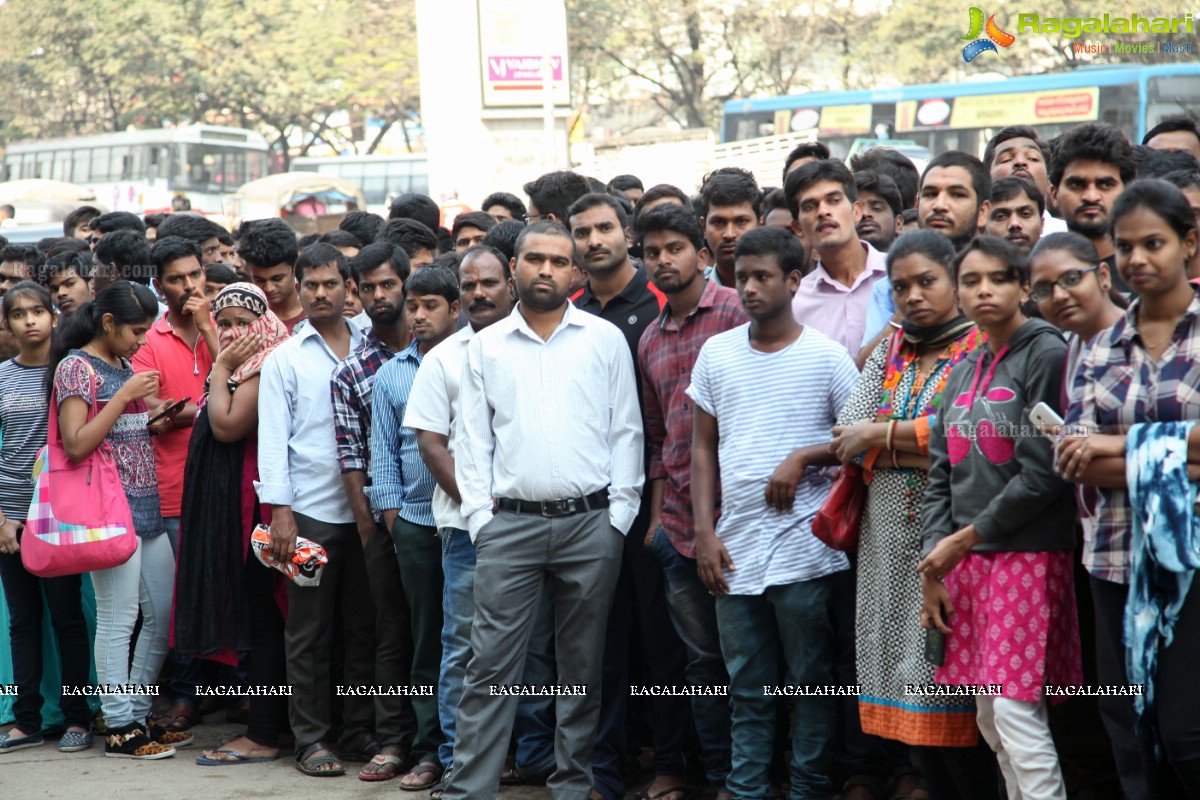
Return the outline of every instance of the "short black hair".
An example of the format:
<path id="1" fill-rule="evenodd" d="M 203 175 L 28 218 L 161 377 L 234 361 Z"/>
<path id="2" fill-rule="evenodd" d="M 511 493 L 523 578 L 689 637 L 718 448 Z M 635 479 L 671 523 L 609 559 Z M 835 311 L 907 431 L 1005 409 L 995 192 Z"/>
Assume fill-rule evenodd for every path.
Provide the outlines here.
<path id="1" fill-rule="evenodd" d="M 785 194 L 781 188 L 774 188 L 769 191 L 764 192 L 761 203 L 761 220 L 765 223 L 765 219 L 774 210 L 779 209 L 790 212 Z"/>
<path id="2" fill-rule="evenodd" d="M 317 243 L 321 239 L 322 234 L 314 232 L 297 237 L 297 247 L 298 251 L 302 251 L 313 244 Z"/>
<path id="3" fill-rule="evenodd" d="M 850 163 L 851 170 L 855 172 L 870 169 L 889 177 L 895 182 L 900 192 L 904 209 L 915 208 L 920 181 L 920 173 L 909 158 L 893 148 L 885 147 L 875 147 L 853 157 Z"/>
<path id="4" fill-rule="evenodd" d="M 700 190 L 700 196 L 702 204 L 701 216 L 707 217 L 712 206 L 735 206 L 747 203 L 751 205 L 756 219 L 761 217 L 761 195 L 755 176 L 748 171 L 737 167 L 725 167 L 714 171 L 706 176 Z"/>
<path id="5" fill-rule="evenodd" d="M 953 266 L 956 254 L 954 246 L 946 236 L 934 230 L 924 229 L 905 233 L 895 239 L 886 256 L 886 266 L 889 279 L 896 261 L 912 255 L 918 254 L 941 265 L 946 271 L 953 283 L 956 271 Z"/>
<path id="6" fill-rule="evenodd" d="M 844 163 L 836 159 L 827 159 L 819 161 L 807 163 L 790 173 L 785 181 L 784 192 L 789 209 L 794 220 L 799 218 L 799 195 L 816 184 L 822 182 L 835 182 L 840 184 L 847 199 L 851 202 L 857 201 L 857 187 L 854 175 Z"/>
<path id="7" fill-rule="evenodd" d="M 962 264 L 970 253 L 978 251 L 995 258 L 1006 265 L 1006 276 L 1017 281 L 1023 285 L 1028 284 L 1030 275 L 1029 256 L 1023 250 L 1005 239 L 994 235 L 983 234 L 975 237 L 956 255 L 953 265 L 953 274 L 956 284 Z"/>
<path id="8" fill-rule="evenodd" d="M 902 220 L 901 221 L 902 225 L 907 225 L 919 222 L 919 213 L 917 208 L 905 208 L 901 215 Z"/>
<path id="9" fill-rule="evenodd" d="M 350 279 L 350 274 L 345 257 L 336 247 L 330 244 L 318 242 L 307 247 L 300 252 L 295 263 L 295 276 L 298 282 L 302 280 L 305 271 L 332 264 L 336 265 L 339 274 L 344 281 Z"/>
<path id="10" fill-rule="evenodd" d="M 523 190 L 542 215 L 552 215 L 565 226 L 568 216 L 568 209 L 574 201 L 591 192 L 592 188 L 585 177 L 574 172 L 564 170 L 547 173 L 524 185 Z"/>
<path id="11" fill-rule="evenodd" d="M 1165 180 L 1149 178 L 1136 180 L 1127 186 L 1114 203 L 1110 214 L 1114 239 L 1117 222 L 1123 217 L 1139 208 L 1144 208 L 1149 210 L 1169 225 L 1181 239 L 1196 228 L 1195 217 L 1190 205 L 1180 188 Z"/>
<path id="12" fill-rule="evenodd" d="M 215 223 L 197 214 L 185 213 L 175 213 L 170 215 L 157 227 L 156 238 L 180 237 L 198 243 L 217 237 L 221 228 Z"/>
<path id="13" fill-rule="evenodd" d="M 157 229 L 170 214 L 169 212 L 156 212 L 143 215 L 143 220 L 148 230 L 152 228 Z"/>
<path id="14" fill-rule="evenodd" d="M 393 272 L 402 282 L 407 281 L 411 271 L 410 262 L 407 254 L 403 249 L 385 241 L 377 241 L 362 248 L 359 253 L 348 260 L 348 267 L 356 283 L 361 283 L 362 274 L 371 272 L 385 265 L 390 266 Z"/>
<path id="15" fill-rule="evenodd" d="M 87 253 L 90 261 L 90 248 L 88 244 L 85 240 L 68 237 L 61 237 L 52 245 L 43 251 L 47 259 L 65 253 Z"/>
<path id="16" fill-rule="evenodd" d="M 146 232 L 146 225 L 138 216 L 126 211 L 115 211 L 99 215 L 90 221 L 89 226 L 91 230 L 105 235 L 118 231 L 127 230 L 136 232 L 144 236 Z"/>
<path id="17" fill-rule="evenodd" d="M 225 246 L 230 247 L 235 246 L 235 239 L 229 231 L 218 225 L 216 235 L 220 243 Z"/>
<path id="18" fill-rule="evenodd" d="M 294 230 L 281 219 L 266 219 L 242 223 L 237 245 L 237 252 L 248 267 L 269 268 L 281 264 L 296 265 L 298 254 L 297 238 Z"/>
<path id="19" fill-rule="evenodd" d="M 494 192 L 486 197 L 481 204 L 480 208 L 484 211 L 498 205 L 507 209 L 515 220 L 519 220 L 523 223 L 527 210 L 523 201 L 515 195 L 507 192 Z"/>
<path id="20" fill-rule="evenodd" d="M 697 251 L 706 246 L 704 234 L 695 216 L 688 207 L 671 204 L 661 204 L 637 216 L 634 228 L 634 241 L 641 245 L 646 234 L 653 232 L 669 231 L 681 234 L 688 239 Z"/>
<path id="21" fill-rule="evenodd" d="M 1141 144 L 1146 145 L 1155 137 L 1163 133 L 1183 131 L 1192 134 L 1200 143 L 1200 128 L 1195 120 L 1186 116 L 1172 116 L 1162 120 L 1154 126 L 1144 135 Z"/>
<path id="22" fill-rule="evenodd" d="M 432 264 L 412 274 L 405 284 L 405 293 L 406 297 L 426 295 L 437 295 L 445 298 L 449 306 L 458 301 L 460 296 L 459 282 L 454 272 L 443 266 Z"/>
<path id="23" fill-rule="evenodd" d="M 511 276 L 511 271 L 509 261 L 511 257 L 506 257 L 502 251 L 494 247 L 482 243 L 473 246 L 465 251 L 461 256 L 459 263 L 461 274 L 461 266 L 469 260 L 473 260 L 479 256 L 491 254 L 502 264 L 504 280 L 508 280 Z"/>
<path id="24" fill-rule="evenodd" d="M 517 238 L 514 248 L 514 259 L 521 251 L 521 247 L 527 237 L 533 235 L 545 235 L 556 236 L 566 239 L 574 248 L 574 241 L 568 229 L 562 224 L 553 220 L 542 220 L 525 227 Z"/>
<path id="25" fill-rule="evenodd" d="M 816 141 L 802 143 L 793 148 L 787 155 L 781 175 L 782 181 L 786 183 L 788 171 L 792 164 L 801 159 L 814 158 L 819 161 L 831 158 L 830 148 L 824 143 Z"/>
<path id="26" fill-rule="evenodd" d="M 1151 150 L 1141 162 L 1138 168 L 1137 178 L 1161 178 L 1172 172 L 1179 171 L 1194 171 L 1200 168 L 1200 163 L 1189 151 L 1179 150 Z"/>
<path id="27" fill-rule="evenodd" d="M 743 256 L 759 256 L 774 255 L 784 277 L 794 271 L 803 272 L 807 264 L 804 246 L 795 234 L 782 228 L 770 226 L 754 228 L 741 236 L 735 248 L 734 256 L 735 260 Z"/>
<path id="28" fill-rule="evenodd" d="M 45 262 L 35 276 L 37 282 L 49 287 L 50 281 L 61 273 L 73 271 L 82 279 L 90 280 L 93 273 L 94 266 L 91 254 L 77 251 L 63 251 L 47 258 Z"/>
<path id="29" fill-rule="evenodd" d="M 607 191 L 611 193 L 622 192 L 632 189 L 644 190 L 644 185 L 640 178 L 631 174 L 624 174 L 613 177 L 606 186 Z"/>
<path id="30" fill-rule="evenodd" d="M 1083 123 L 1069 129 L 1057 139 L 1048 173 L 1050 184 L 1056 187 L 1060 185 L 1067 167 L 1074 161 L 1085 160 L 1107 163 L 1117 168 L 1123 184 L 1131 182 L 1135 178 L 1136 170 L 1130 143 L 1119 129 L 1106 123 Z"/>
<path id="31" fill-rule="evenodd" d="M 374 242 L 386 221 L 379 215 L 360 210 L 355 210 L 347 213 L 339 224 L 339 229 L 351 233 L 365 246 Z"/>
<path id="32" fill-rule="evenodd" d="M 481 244 L 494 248 L 503 254 L 509 260 L 515 257 L 517 241 L 526 226 L 523 220 L 511 219 L 500 223 L 486 234 Z"/>
<path id="33" fill-rule="evenodd" d="M 677 187 L 670 184 L 658 184 L 645 191 L 635 204 L 633 217 L 635 221 L 638 215 L 642 213 L 646 205 L 668 197 L 678 199 L 681 205 L 687 208 L 690 204 L 690 199 L 687 194 Z"/>
<path id="34" fill-rule="evenodd" d="M 449 250 L 436 256 L 428 266 L 442 267 L 451 271 L 457 279 L 461 262 L 461 257 L 455 250 Z"/>
<path id="35" fill-rule="evenodd" d="M 118 280 L 127 280 L 143 285 L 149 285 L 152 269 L 149 246 L 143 234 L 133 230 L 123 229 L 106 234 L 95 247 L 94 255 L 97 262 L 115 270 L 113 277 Z"/>
<path id="36" fill-rule="evenodd" d="M 322 234 L 317 241 L 330 244 L 336 247 L 349 247 L 357 249 L 361 249 L 363 245 L 361 241 L 351 233 L 341 229 L 336 229 Z"/>
<path id="37" fill-rule="evenodd" d="M 1003 128 L 992 137 L 986 145 L 983 160 L 986 167 L 990 172 L 997 148 L 1006 141 L 1018 138 L 1026 138 L 1032 141 L 1041 153 L 1044 163 L 1048 164 L 1051 156 L 1050 148 L 1040 137 L 1036 129 L 1028 125 L 1011 125 Z"/>
<path id="38" fill-rule="evenodd" d="M 194 257 L 199 265 L 203 259 L 199 243 L 191 239 L 173 235 L 157 238 L 150 250 L 150 260 L 154 268 L 154 278 L 161 280 L 165 267 L 177 260 Z"/>
<path id="39" fill-rule="evenodd" d="M 617 218 L 620 228 L 624 229 L 629 227 L 628 214 L 625 203 L 620 202 L 624 199 L 605 193 L 589 193 L 576 200 L 567 210 L 567 217 L 562 221 L 569 226 L 569 219 L 576 215 L 597 207 L 606 206 L 613 210 Z"/>
<path id="40" fill-rule="evenodd" d="M 856 187 L 859 193 L 869 192 L 879 196 L 888 204 L 894 216 L 900 216 L 905 208 L 899 189 L 890 177 L 871 169 L 865 169 L 853 173 Z"/>
<path id="41" fill-rule="evenodd" d="M 63 228 L 64 236 L 72 236 L 76 228 L 81 224 L 88 223 L 95 218 L 101 216 L 102 212 L 96 207 L 89 205 L 83 205 L 70 212 L 63 220 Z"/>
<path id="42" fill-rule="evenodd" d="M 474 211 L 456 215 L 451 231 L 451 238 L 456 244 L 459 233 L 463 227 L 474 227 L 486 233 L 497 225 L 496 219 L 482 211 Z"/>
<path id="43" fill-rule="evenodd" d="M 232 266 L 226 263 L 211 263 L 203 266 L 206 282 L 225 286 L 239 281 L 239 277 Z"/>
<path id="44" fill-rule="evenodd" d="M 989 198 L 993 204 L 1007 201 L 1022 194 L 1035 203 L 1038 209 L 1039 215 L 1045 213 L 1045 200 L 1044 196 L 1035 184 L 1027 178 L 1017 175 L 1010 175 L 996 181 L 992 185 Z"/>
<path id="45" fill-rule="evenodd" d="M 964 151 L 950 150 L 939 154 L 929 161 L 921 177 L 921 185 L 931 169 L 957 167 L 965 170 L 971 178 L 972 188 L 976 195 L 977 209 L 989 200 L 991 189 L 990 174 L 980 159 L 973 155 Z"/>
<path id="46" fill-rule="evenodd" d="M 441 210 L 435 201 L 426 194 L 411 192 L 399 194 L 392 202 L 389 213 L 389 220 L 404 219 L 411 219 L 420 222 L 431 230 L 435 230 L 441 225 Z"/>
<path id="47" fill-rule="evenodd" d="M 1200 168 L 1187 171 L 1175 171 L 1163 176 L 1162 179 L 1171 183 L 1181 190 L 1192 188 L 1200 189 Z"/>
<path id="48" fill-rule="evenodd" d="M 57 236 L 50 237 L 45 237 L 38 240 L 35 246 L 37 250 L 43 254 L 47 254 L 50 249 L 61 242 L 65 240 L 65 237 Z"/>
<path id="49" fill-rule="evenodd" d="M 35 277 L 40 271 L 45 259 L 41 251 L 33 244 L 17 244 L 9 243 L 0 248 L 0 262 L 8 261 L 25 263 L 28 268 L 28 272 L 31 277 Z"/>
<path id="50" fill-rule="evenodd" d="M 394 218 L 388 221 L 378 237 L 378 241 L 383 241 L 402 248 L 411 259 L 420 249 L 428 249 L 433 256 L 439 252 L 439 244 L 438 237 L 432 229 L 417 220 L 410 218 Z"/>

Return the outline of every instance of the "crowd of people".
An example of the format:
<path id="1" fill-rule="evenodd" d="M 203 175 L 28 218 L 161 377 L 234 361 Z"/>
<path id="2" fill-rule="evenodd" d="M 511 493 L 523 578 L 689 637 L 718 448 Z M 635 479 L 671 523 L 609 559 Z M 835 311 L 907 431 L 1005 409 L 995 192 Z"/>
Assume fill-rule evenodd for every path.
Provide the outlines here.
<path id="1" fill-rule="evenodd" d="M 1076 124 L 1048 143 L 1027 125 L 1000 129 L 983 153 L 939 152 L 921 171 L 895 149 L 873 148 L 843 164 L 819 141 L 796 147 L 773 188 L 735 167 L 711 172 L 694 197 L 677 187 L 555 171 L 457 216 L 448 231 L 429 196 L 401 194 L 387 219 L 355 210 L 332 232 L 299 238 L 282 219 L 248 222 L 232 233 L 197 213 L 72 212 L 60 238 L 0 248 L 4 361 L 0 366 L 0 570 L 10 618 L 16 724 L 0 737 L 0 755 L 44 744 L 43 704 L 61 708 L 60 751 L 86 751 L 102 735 L 105 756 L 154 761 L 192 744 L 211 686 L 232 688 L 225 714 L 246 732 L 195 757 L 209 768 L 293 758 L 305 776 L 356 775 L 453 800 L 495 797 L 500 783 L 546 784 L 552 798 L 619 800 L 630 787 L 649 800 L 792 798 L 1200 798 L 1200 691 L 1189 670 L 1200 649 L 1200 597 L 1189 593 L 1200 536 L 1195 506 L 1200 460 L 1200 133 L 1192 120 L 1166 119 L 1137 146 L 1107 123 Z M 20 553 L 36 458 L 50 436 L 77 462 L 100 450 L 115 461 L 139 542 L 128 562 L 87 574 L 95 597 L 95 635 L 89 642 L 82 575 L 40 578 L 25 570 Z M 837 550 L 812 531 L 838 484 L 853 482 L 862 512 Z M 62 698 L 41 696 L 43 593 L 62 667 Z M 320 551 L 326 560 L 315 587 L 263 566 Z M 93 660 L 101 713 L 87 703 Z M 162 684 L 169 697 L 156 707 L 146 687 Z"/>

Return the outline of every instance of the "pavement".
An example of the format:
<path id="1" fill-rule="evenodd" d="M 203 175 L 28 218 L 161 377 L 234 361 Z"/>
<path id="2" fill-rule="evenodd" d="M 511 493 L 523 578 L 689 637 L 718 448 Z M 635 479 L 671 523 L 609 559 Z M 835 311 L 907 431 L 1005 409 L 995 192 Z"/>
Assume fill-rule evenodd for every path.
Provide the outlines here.
<path id="1" fill-rule="evenodd" d="M 244 725 L 203 723 L 193 728 L 195 744 L 178 749 L 176 757 L 148 762 L 104 758 L 102 738 L 98 736 L 91 750 L 63 755 L 57 749 L 57 740 L 49 740 L 42 746 L 0 755 L 0 796 L 25 800 L 50 799 L 127 800 L 183 798 L 190 800 L 230 800 L 234 798 L 286 798 L 290 800 L 324 800 L 333 794 L 340 798 L 407 798 L 425 800 L 428 792 L 401 792 L 397 780 L 370 784 L 356 779 L 359 764 L 347 764 L 347 776 L 334 778 L 305 777 L 293 768 L 290 754 L 272 763 L 211 767 L 197 766 L 194 760 L 201 750 L 244 733 Z M 502 787 L 498 796 L 504 800 L 548 800 L 550 793 L 542 787 Z"/>

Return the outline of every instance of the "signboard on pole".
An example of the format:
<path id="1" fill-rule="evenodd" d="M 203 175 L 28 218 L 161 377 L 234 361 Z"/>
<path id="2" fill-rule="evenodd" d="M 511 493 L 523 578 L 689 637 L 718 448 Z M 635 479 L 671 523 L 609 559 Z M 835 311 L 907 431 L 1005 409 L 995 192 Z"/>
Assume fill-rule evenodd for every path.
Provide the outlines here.
<path id="1" fill-rule="evenodd" d="M 570 106 L 565 5 L 561 2 L 543 3 L 527 3 L 496 0 L 478 0 L 480 57 L 482 72 L 482 99 L 484 108 L 524 108 L 541 107 L 544 103 L 544 58 L 550 58 L 551 90 L 555 107 Z"/>

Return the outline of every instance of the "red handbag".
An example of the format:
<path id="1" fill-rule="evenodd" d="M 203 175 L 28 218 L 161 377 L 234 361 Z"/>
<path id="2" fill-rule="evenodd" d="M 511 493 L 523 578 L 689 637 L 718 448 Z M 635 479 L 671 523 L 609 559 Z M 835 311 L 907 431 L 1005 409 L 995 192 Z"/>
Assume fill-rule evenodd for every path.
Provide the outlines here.
<path id="1" fill-rule="evenodd" d="M 842 466 L 825 501 L 813 519 L 812 528 L 813 534 L 829 548 L 845 552 L 855 552 L 859 543 L 859 530 L 866 498 L 867 489 L 861 468 L 856 463 Z"/>

